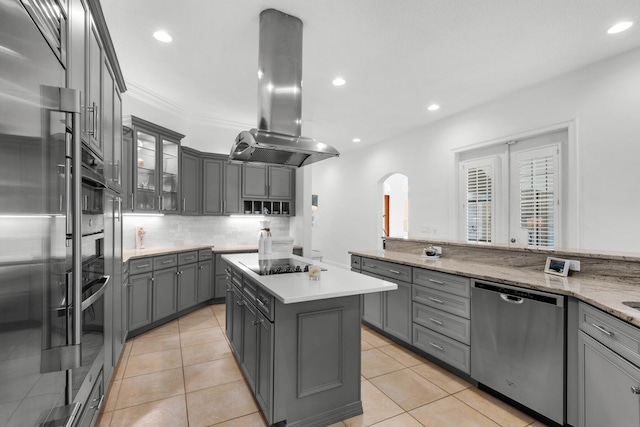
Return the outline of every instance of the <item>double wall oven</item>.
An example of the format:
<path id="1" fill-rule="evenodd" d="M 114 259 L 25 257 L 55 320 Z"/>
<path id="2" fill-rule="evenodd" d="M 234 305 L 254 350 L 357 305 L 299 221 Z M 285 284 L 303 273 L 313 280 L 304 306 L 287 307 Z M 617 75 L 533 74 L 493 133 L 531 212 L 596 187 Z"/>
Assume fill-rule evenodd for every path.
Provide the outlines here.
<path id="1" fill-rule="evenodd" d="M 67 393 L 70 401 L 86 402 L 99 378 L 101 363 L 104 358 L 105 330 L 105 294 L 110 278 L 105 272 L 104 245 L 105 234 L 104 219 L 104 193 L 106 186 L 104 178 L 104 166 L 102 160 L 83 144 L 81 163 L 82 176 L 80 204 L 81 208 L 81 253 L 80 306 L 81 312 L 79 329 L 81 346 L 79 366 L 71 369 L 68 375 Z M 74 282 L 73 272 L 69 270 L 67 280 L 71 287 Z M 68 340 L 73 340 L 70 329 Z M 100 401 L 89 404 L 100 406 Z M 103 393 L 98 394 L 101 401 Z"/>

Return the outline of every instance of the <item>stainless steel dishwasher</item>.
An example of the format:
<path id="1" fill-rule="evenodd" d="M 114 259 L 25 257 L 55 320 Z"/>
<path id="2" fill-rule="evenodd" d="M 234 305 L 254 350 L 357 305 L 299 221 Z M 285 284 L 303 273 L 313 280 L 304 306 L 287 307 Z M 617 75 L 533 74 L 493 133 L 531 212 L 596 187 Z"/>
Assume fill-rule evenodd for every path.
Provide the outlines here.
<path id="1" fill-rule="evenodd" d="M 475 280 L 472 288 L 471 305 L 471 376 L 480 383 L 562 425 L 565 418 L 565 297 L 539 291 Z"/>

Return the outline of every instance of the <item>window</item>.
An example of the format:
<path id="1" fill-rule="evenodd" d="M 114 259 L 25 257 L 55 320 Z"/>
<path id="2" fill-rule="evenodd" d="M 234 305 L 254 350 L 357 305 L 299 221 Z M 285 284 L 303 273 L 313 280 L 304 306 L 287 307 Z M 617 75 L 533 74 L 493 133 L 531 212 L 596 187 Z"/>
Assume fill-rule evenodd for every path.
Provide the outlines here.
<path id="1" fill-rule="evenodd" d="M 559 147 L 552 146 L 537 149 L 515 152 L 512 156 L 515 176 L 512 177 L 512 199 L 516 203 L 512 227 L 512 234 L 518 244 L 538 248 L 554 248 L 556 231 L 556 213 L 559 202 L 557 180 L 557 157 L 559 153 Z"/>
<path id="2" fill-rule="evenodd" d="M 516 246 L 553 249 L 561 244 L 560 211 L 560 196 L 563 191 L 560 154 L 567 143 L 567 129 L 514 141 L 510 141 L 475 150 L 460 153 L 460 194 L 462 209 L 460 228 L 463 238 L 468 242 L 510 244 Z"/>
<path id="3" fill-rule="evenodd" d="M 477 242 L 490 243 L 493 241 L 494 197 L 493 192 L 494 188 L 493 184 L 494 176 L 494 159 L 490 158 L 482 160 L 466 162 L 462 164 L 466 198 L 465 202 L 466 234 L 468 242 Z"/>

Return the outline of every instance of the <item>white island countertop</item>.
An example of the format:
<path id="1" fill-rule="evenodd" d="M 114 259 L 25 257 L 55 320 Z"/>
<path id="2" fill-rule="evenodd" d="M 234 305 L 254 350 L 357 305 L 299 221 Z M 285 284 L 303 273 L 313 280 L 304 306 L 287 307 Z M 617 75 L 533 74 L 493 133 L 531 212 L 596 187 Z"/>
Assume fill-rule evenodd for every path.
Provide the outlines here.
<path id="1" fill-rule="evenodd" d="M 318 262 L 291 254 L 289 258 L 308 264 L 320 265 L 325 271 L 321 271 L 321 279 L 316 281 L 310 279 L 307 272 L 267 275 L 261 276 L 246 266 L 258 265 L 258 254 L 253 252 L 248 254 L 233 254 L 223 255 L 222 259 L 232 264 L 257 282 L 284 304 L 296 303 L 385 291 L 397 290 L 397 284 L 351 271 L 348 267 L 341 267 Z"/>

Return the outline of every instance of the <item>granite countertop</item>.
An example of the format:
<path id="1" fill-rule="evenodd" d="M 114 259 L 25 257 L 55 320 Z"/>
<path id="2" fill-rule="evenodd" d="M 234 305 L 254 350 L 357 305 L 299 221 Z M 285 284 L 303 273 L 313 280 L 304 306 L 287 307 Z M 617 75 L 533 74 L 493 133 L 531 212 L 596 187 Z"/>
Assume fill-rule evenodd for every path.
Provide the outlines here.
<path id="1" fill-rule="evenodd" d="M 129 249 L 123 251 L 123 262 L 126 262 L 131 259 L 152 256 L 196 250 L 207 249 L 211 249 L 215 253 L 222 254 L 227 253 L 250 252 L 258 252 L 258 245 L 243 245 L 222 247 L 211 245 L 173 245 L 171 246 L 156 247 L 141 249 Z M 294 249 L 298 249 L 303 248 L 300 246 L 294 245 Z"/>
<path id="2" fill-rule="evenodd" d="M 223 255 L 223 259 L 231 263 L 259 283 L 280 301 L 286 304 L 348 296 L 385 291 L 397 290 L 397 284 L 352 272 L 349 268 L 319 263 L 327 271 L 322 271 L 320 280 L 314 281 L 309 279 L 308 273 L 304 272 L 261 276 L 249 269 L 246 265 L 258 265 L 258 254 L 247 254 Z M 294 255 L 290 255 L 291 258 L 310 264 L 318 264 L 312 260 Z"/>
<path id="3" fill-rule="evenodd" d="M 127 262 L 131 259 L 152 256 L 191 251 L 205 249 L 213 249 L 213 245 L 182 245 L 178 246 L 170 246 L 156 247 L 141 249 L 129 249 L 123 251 L 123 262 Z"/>
<path id="4" fill-rule="evenodd" d="M 517 286 L 571 296 L 590 304 L 620 319 L 640 327 L 640 311 L 623 305 L 623 301 L 640 301 L 640 286 L 604 280 L 599 280 L 571 277 L 560 277 L 547 274 L 542 271 L 537 272 L 527 269 L 484 264 L 441 257 L 437 259 L 427 259 L 421 255 L 401 252 L 393 252 L 388 251 L 349 251 L 350 254 L 416 267 L 505 284 L 509 284 Z"/>

